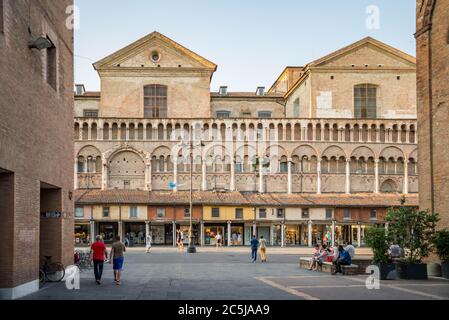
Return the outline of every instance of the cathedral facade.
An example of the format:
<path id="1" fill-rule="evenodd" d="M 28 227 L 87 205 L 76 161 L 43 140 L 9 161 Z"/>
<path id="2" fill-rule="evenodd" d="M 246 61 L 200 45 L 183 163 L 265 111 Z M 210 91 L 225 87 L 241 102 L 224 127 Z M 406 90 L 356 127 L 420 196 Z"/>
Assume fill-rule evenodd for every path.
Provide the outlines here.
<path id="1" fill-rule="evenodd" d="M 197 245 L 214 245 L 217 233 L 223 234 L 226 245 L 247 245 L 252 234 L 263 235 L 272 246 L 305 245 L 350 241 L 360 246 L 364 244 L 364 229 L 371 224 L 383 225 L 387 208 L 399 204 L 399 197 L 406 196 L 406 205 L 417 206 L 418 170 L 416 103 L 416 58 L 369 37 L 302 66 L 286 67 L 270 88 L 258 87 L 252 92 L 233 92 L 224 86 L 212 93 L 210 83 L 217 68 L 215 64 L 159 33 L 154 32 L 94 64 L 101 79 L 101 92 L 87 92 L 83 85 L 77 85 L 75 96 L 74 137 L 75 141 L 74 164 L 76 213 L 75 238 L 78 245 L 87 244 L 96 234 L 102 234 L 107 242 L 119 233 L 137 245 L 145 243 L 145 234 L 151 233 L 155 244 L 174 245 L 175 230 L 188 231 L 191 213 L 194 223 L 193 232 Z M 193 189 L 193 211 L 189 209 L 189 191 Z"/>

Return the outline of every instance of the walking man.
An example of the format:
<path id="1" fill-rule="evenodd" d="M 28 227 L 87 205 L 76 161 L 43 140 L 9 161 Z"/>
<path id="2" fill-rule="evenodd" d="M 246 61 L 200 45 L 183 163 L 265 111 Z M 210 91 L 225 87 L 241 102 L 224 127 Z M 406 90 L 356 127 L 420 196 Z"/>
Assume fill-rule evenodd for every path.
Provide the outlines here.
<path id="1" fill-rule="evenodd" d="M 99 235 L 96 236 L 96 240 L 91 246 L 91 248 L 90 255 L 94 265 L 94 271 L 96 283 L 99 285 L 101 284 L 101 280 L 103 272 L 103 267 L 105 259 L 107 259 L 107 250 L 105 245 L 102 240 L 102 237 Z"/>
<path id="2" fill-rule="evenodd" d="M 252 259 L 253 264 L 255 261 L 256 263 L 257 258 L 257 254 L 259 243 L 259 242 L 256 237 L 256 235 L 253 235 L 253 237 L 251 241 Z"/>
<path id="3" fill-rule="evenodd" d="M 118 286 L 119 285 L 121 284 L 121 276 L 123 269 L 124 257 L 124 253 L 126 249 L 125 245 L 121 242 L 121 240 L 120 236 L 116 236 L 116 241 L 112 245 L 110 257 L 110 263 L 113 263 L 114 276 L 114 280 Z"/>

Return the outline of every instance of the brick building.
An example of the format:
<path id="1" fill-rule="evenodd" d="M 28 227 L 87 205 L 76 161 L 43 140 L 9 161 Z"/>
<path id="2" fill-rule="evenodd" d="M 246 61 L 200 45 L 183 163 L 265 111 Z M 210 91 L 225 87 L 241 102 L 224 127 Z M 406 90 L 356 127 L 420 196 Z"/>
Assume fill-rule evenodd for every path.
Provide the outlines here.
<path id="1" fill-rule="evenodd" d="M 352 240 L 363 245 L 363 231 L 367 225 L 382 224 L 386 206 L 397 205 L 400 194 L 408 195 L 408 204 L 416 206 L 418 193 L 416 99 L 416 63 L 415 58 L 373 38 L 368 37 L 301 67 L 286 67 L 269 90 L 259 87 L 252 92 L 232 92 L 225 86 L 211 93 L 210 80 L 217 68 L 215 64 L 157 32 L 154 32 L 94 64 L 101 80 L 101 92 L 87 92 L 82 84 L 76 87 L 74 129 L 75 147 L 73 162 L 75 171 L 77 243 L 86 242 L 87 236 L 102 233 L 99 224 L 111 219 L 107 234 L 126 234 L 126 219 L 132 217 L 139 226 L 133 234 L 139 237 L 166 218 L 162 243 L 170 244 L 172 225 L 180 229 L 186 216 L 173 218 L 173 205 L 186 208 L 189 204 L 190 168 L 192 172 L 195 206 L 201 207 L 201 214 L 194 217 L 197 242 L 204 245 L 213 244 L 213 234 L 222 233 L 229 244 L 235 243 L 235 235 L 241 235 L 240 245 L 247 244 L 253 232 L 266 237 L 272 245 L 311 245 L 324 239 Z M 100 220 L 89 214 L 89 206 L 96 206 L 103 214 Z M 190 156 L 190 141 L 195 147 Z"/>
<path id="2" fill-rule="evenodd" d="M 447 142 L 449 138 L 449 86 L 448 82 L 449 68 L 449 0 L 417 0 L 417 31 L 415 35 L 417 43 L 417 56 L 418 60 L 417 69 L 417 94 L 419 133 L 420 138 L 419 145 L 421 159 L 419 168 L 420 174 L 420 205 L 422 209 L 429 209 L 441 215 L 441 226 L 446 228 L 449 224 L 449 154 L 447 150 Z"/>
<path id="3" fill-rule="evenodd" d="M 72 4 L 71 0 L 52 1 L 44 0 L 0 0 L 0 108 L 1 112 L 0 125 L 0 299 L 14 299 L 39 289 L 39 268 L 45 256 L 52 256 L 53 261 L 59 261 L 66 265 L 73 263 L 73 167 L 72 163 L 73 143 L 72 139 L 73 107 L 73 31 L 66 27 L 66 8 Z"/>

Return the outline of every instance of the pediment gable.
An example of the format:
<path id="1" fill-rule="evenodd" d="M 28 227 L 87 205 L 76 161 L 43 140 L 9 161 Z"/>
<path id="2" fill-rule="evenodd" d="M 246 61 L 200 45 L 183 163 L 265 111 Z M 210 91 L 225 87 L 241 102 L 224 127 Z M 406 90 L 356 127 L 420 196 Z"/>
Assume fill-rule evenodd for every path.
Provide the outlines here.
<path id="1" fill-rule="evenodd" d="M 124 68 L 140 68 L 144 67 L 149 68 L 153 67 L 164 68 L 183 68 L 206 69 L 215 70 L 217 66 L 213 63 L 157 32 L 153 32 L 122 49 L 95 63 L 94 66 L 96 70 L 119 67 Z M 157 55 L 158 59 L 154 59 Z"/>
<path id="2" fill-rule="evenodd" d="M 381 65 L 384 67 L 397 68 L 412 68 L 416 67 L 416 60 L 414 57 L 407 54 L 386 44 L 369 37 L 364 39 L 315 61 L 309 64 L 314 67 L 349 67 L 353 65 L 360 67 L 367 65 L 374 67 Z"/>

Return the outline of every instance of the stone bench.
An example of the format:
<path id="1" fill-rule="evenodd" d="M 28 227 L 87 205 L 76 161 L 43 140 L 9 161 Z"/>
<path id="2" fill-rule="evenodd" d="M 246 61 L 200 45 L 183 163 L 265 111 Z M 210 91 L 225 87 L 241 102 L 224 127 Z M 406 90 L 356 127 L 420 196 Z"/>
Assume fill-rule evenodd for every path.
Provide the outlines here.
<path id="1" fill-rule="evenodd" d="M 348 266 L 342 266 L 342 269 L 343 275 L 358 275 L 359 273 L 359 266 L 355 264 L 352 264 Z M 322 272 L 328 273 L 332 273 L 334 267 L 332 263 L 330 262 L 323 262 L 322 267 L 318 266 L 318 270 Z M 309 269 L 310 264 L 313 258 L 309 257 L 301 257 L 299 260 L 299 264 L 300 268 L 305 269 Z"/>

